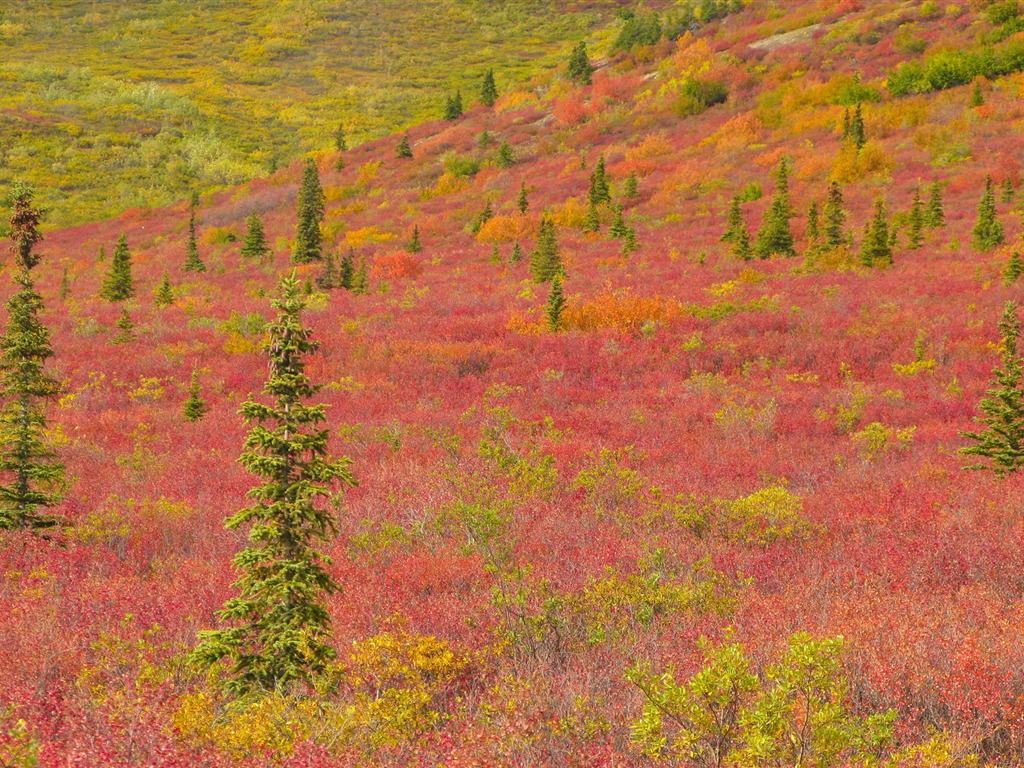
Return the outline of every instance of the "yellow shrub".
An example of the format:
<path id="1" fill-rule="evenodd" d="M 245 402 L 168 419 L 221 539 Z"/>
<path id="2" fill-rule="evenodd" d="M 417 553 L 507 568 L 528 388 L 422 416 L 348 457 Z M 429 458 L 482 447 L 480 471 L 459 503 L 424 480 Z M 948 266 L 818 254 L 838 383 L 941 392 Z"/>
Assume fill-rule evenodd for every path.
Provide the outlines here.
<path id="1" fill-rule="evenodd" d="M 383 165 L 382 161 L 371 161 L 364 164 L 359 170 L 357 179 L 357 183 L 363 186 L 367 186 L 378 177 L 380 169 Z"/>
<path id="2" fill-rule="evenodd" d="M 471 180 L 468 178 L 459 177 L 454 174 L 446 171 L 438 180 L 433 188 L 424 189 L 421 195 L 421 199 L 426 200 L 458 192 L 468 188 L 471 184 Z"/>
<path id="3" fill-rule="evenodd" d="M 560 207 L 555 209 L 551 217 L 552 221 L 559 227 L 568 228 L 581 228 L 586 221 L 588 211 L 587 207 L 576 198 L 570 198 Z"/>
<path id="4" fill-rule="evenodd" d="M 625 158 L 627 162 L 640 162 L 663 156 L 672 152 L 674 148 L 670 142 L 663 136 L 659 134 L 654 134 L 647 137 L 639 144 L 626 151 Z"/>
<path id="5" fill-rule="evenodd" d="M 382 231 L 375 226 L 371 226 L 363 228 L 349 231 L 345 234 L 346 243 L 349 247 L 358 248 L 371 244 L 387 242 L 396 239 L 396 235 Z"/>
<path id="6" fill-rule="evenodd" d="M 908 448 L 912 442 L 916 431 L 916 427 L 909 427 L 902 429 L 889 427 L 879 422 L 874 422 L 850 436 L 862 457 L 869 461 L 891 452 Z"/>
<path id="7" fill-rule="evenodd" d="M 766 547 L 778 541 L 803 540 L 809 538 L 815 527 L 802 516 L 803 508 L 801 499 L 781 486 L 773 486 L 758 491 L 748 496 L 732 501 L 719 502 L 722 533 L 726 538 L 746 544 Z"/>
<path id="8" fill-rule="evenodd" d="M 843 149 L 833 165 L 832 178 L 842 184 L 851 184 L 871 176 L 889 177 L 895 166 L 894 160 L 879 146 L 870 142 L 858 151 L 855 146 L 849 145 Z"/>

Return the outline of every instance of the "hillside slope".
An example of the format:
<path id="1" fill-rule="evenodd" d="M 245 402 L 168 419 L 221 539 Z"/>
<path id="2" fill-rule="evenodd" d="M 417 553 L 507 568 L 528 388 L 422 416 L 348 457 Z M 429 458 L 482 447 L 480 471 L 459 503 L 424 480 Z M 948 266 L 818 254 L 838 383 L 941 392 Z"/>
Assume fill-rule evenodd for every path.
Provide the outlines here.
<path id="1" fill-rule="evenodd" d="M 313 152 L 326 193 L 325 247 L 336 263 L 350 252 L 368 270 L 368 292 L 317 289 L 324 264 L 297 267 L 310 292 L 305 319 L 323 346 L 308 368 L 328 406 L 333 452 L 351 457 L 359 486 L 334 499 L 341 533 L 329 550 L 343 592 L 329 599 L 339 660 L 316 698 L 275 695 L 231 708 L 184 656 L 234 590 L 231 560 L 245 539 L 222 525 L 255 482 L 236 461 L 247 431 L 236 411 L 266 380 L 260 347 L 278 279 L 289 272 L 301 164 L 201 199 L 197 218 L 205 274 L 184 272 L 188 214 L 185 204 L 47 232 L 40 278 L 65 393 L 51 414 L 51 435 L 72 476 L 63 512 L 73 524 L 56 543 L 13 534 L 0 539 L 0 705 L 6 742 L 49 765 L 227 765 L 618 766 L 714 764 L 709 749 L 687 753 L 687 732 L 710 738 L 691 710 L 657 726 L 658 687 L 689 680 L 739 643 L 755 678 L 738 702 L 748 714 L 725 765 L 797 765 L 787 733 L 814 754 L 814 765 L 1023 765 L 1024 485 L 966 469 L 962 449 L 999 358 L 998 317 L 1022 289 L 1006 268 L 1023 244 L 1019 155 L 1024 77 L 1010 65 L 977 80 L 969 67 L 1008 61 L 1022 39 L 1013 15 L 915 2 L 755 2 L 692 33 L 611 57 L 583 87 L 554 72 L 450 122 L 431 120 L 408 128 L 413 158 L 397 158 L 399 134 L 368 141 L 344 153 Z M 795 255 L 742 260 L 722 238 L 733 198 L 753 241 L 766 220 L 786 158 Z M 569 301 L 556 334 L 543 313 L 551 286 L 531 280 L 529 257 L 545 217 L 555 223 Z M 132 247 L 136 297 L 119 305 L 98 298 L 113 243 L 122 231 Z M 841 245 L 811 241 L 810 206 L 824 207 L 832 181 L 844 195 Z M 975 223 L 987 177 L 1005 243 L 975 245 Z M 864 264 L 864 241 L 880 202 L 885 207 L 892 260 Z M 239 247 L 251 214 L 261 215 L 274 256 L 268 264 L 242 258 Z M 944 216 L 912 243 L 912 198 L 939 188 Z M 814 648 L 806 700 L 775 685 L 796 675 L 793 648 Z M 193 425 L 181 413 L 193 370 L 212 411 Z M 589 213 L 588 192 L 602 157 L 613 201 Z M 765 714 L 769 689 L 783 697 L 776 732 Z M 166 272 L 176 299 L 164 308 L 152 298 Z M 619 208 L 637 249 L 611 234 Z M 121 310 L 127 309 L 137 338 L 118 341 Z M 842 134 L 860 108 L 865 140 Z M 515 162 L 498 162 L 503 142 Z"/>

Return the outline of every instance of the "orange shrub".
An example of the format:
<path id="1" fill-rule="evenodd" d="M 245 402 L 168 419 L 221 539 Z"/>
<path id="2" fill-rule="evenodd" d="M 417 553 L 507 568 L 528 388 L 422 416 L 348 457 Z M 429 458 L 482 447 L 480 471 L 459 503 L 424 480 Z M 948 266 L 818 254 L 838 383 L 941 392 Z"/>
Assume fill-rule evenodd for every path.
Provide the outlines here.
<path id="1" fill-rule="evenodd" d="M 567 330 L 592 331 L 603 330 L 636 331 L 646 322 L 666 322 L 680 315 L 681 307 L 677 302 L 659 297 L 640 297 L 627 290 L 613 291 L 607 287 L 602 293 L 581 303 L 571 299 L 562 317 L 563 327 Z"/>
<path id="2" fill-rule="evenodd" d="M 632 162 L 645 161 L 666 155 L 672 152 L 674 148 L 670 141 L 661 134 L 653 134 L 648 136 L 639 144 L 629 149 L 625 152 L 625 158 L 627 162 Z"/>
<path id="3" fill-rule="evenodd" d="M 538 222 L 532 217 L 499 215 L 494 217 L 482 225 L 477 237 L 478 242 L 485 243 L 510 243 L 514 241 L 535 237 L 538 230 Z"/>
<path id="4" fill-rule="evenodd" d="M 371 276 L 376 279 L 400 279 L 407 278 L 412 279 L 418 277 L 422 272 L 422 263 L 410 254 L 403 252 L 394 252 L 377 256 L 371 269 Z"/>

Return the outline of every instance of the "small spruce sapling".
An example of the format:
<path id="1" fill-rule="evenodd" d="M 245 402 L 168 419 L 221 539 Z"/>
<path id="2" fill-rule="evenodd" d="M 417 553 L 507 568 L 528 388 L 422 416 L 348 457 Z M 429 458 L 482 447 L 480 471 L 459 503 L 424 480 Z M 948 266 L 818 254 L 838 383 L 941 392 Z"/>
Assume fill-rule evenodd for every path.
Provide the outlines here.
<path id="1" fill-rule="evenodd" d="M 252 213 L 247 218 L 247 229 L 240 252 L 241 256 L 246 259 L 253 259 L 261 261 L 269 259 L 271 251 L 267 244 L 262 222 L 258 213 Z"/>
<path id="2" fill-rule="evenodd" d="M 527 189 L 524 181 L 521 181 L 521 186 L 517 202 L 517 207 L 521 215 L 526 215 L 529 209 L 529 203 Z"/>
<path id="3" fill-rule="evenodd" d="M 189 214 L 188 235 L 186 253 L 186 260 L 184 266 L 184 271 L 201 273 L 206 271 L 206 266 L 201 258 L 198 250 L 196 234 L 196 212 L 199 202 L 199 193 L 194 191 L 190 199 L 189 210 Z"/>
<path id="4" fill-rule="evenodd" d="M 556 274 L 552 279 L 551 284 L 551 288 L 545 309 L 545 313 L 548 321 L 548 328 L 551 333 L 558 333 L 561 328 L 561 321 L 566 302 L 563 293 L 562 281 L 561 276 Z"/>
<path id="5" fill-rule="evenodd" d="M 919 188 L 915 188 L 912 202 L 907 221 L 908 225 L 907 240 L 907 246 L 909 250 L 918 250 L 924 245 L 924 233 L 925 211 Z"/>
<path id="6" fill-rule="evenodd" d="M 131 260 L 126 235 L 121 233 L 114 250 L 109 272 L 100 289 L 100 296 L 111 302 L 120 302 L 132 297 L 134 293 L 134 282 L 131 271 Z"/>
<path id="7" fill-rule="evenodd" d="M 399 159 L 409 159 L 413 158 L 413 153 L 407 135 L 403 135 L 396 149 L 396 157 Z"/>
<path id="8" fill-rule="evenodd" d="M 183 419 L 187 422 L 193 423 L 202 420 L 203 418 L 210 409 L 202 398 L 202 394 L 198 376 L 198 371 L 193 370 L 191 376 L 191 380 L 186 400 L 183 405 Z"/>
<path id="9" fill-rule="evenodd" d="M 158 307 L 164 307 L 171 306 L 174 302 L 175 298 L 167 270 L 164 270 L 162 280 L 160 284 L 154 292 L 154 305 Z"/>
<path id="10" fill-rule="evenodd" d="M 1005 240 L 1004 230 L 997 216 L 993 182 L 990 176 L 986 176 L 984 191 L 979 203 L 977 220 L 972 233 L 973 244 L 976 249 L 982 251 L 992 250 L 1002 244 Z"/>
<path id="11" fill-rule="evenodd" d="M 484 75 L 482 80 L 480 97 L 483 104 L 489 108 L 494 106 L 498 98 L 498 92 L 494 76 L 493 69 L 489 69 Z"/>

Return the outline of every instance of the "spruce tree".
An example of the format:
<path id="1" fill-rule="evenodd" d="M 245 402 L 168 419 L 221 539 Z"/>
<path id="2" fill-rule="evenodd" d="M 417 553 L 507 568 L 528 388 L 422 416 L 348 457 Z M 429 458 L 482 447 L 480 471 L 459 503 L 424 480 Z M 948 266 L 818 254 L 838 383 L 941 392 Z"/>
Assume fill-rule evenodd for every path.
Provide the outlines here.
<path id="1" fill-rule="evenodd" d="M 942 187 L 938 179 L 934 179 L 929 188 L 929 202 L 925 212 L 924 223 L 927 228 L 939 228 L 945 225 L 944 207 L 942 197 Z"/>
<path id="2" fill-rule="evenodd" d="M 635 228 L 628 226 L 623 237 L 623 242 L 621 254 L 624 258 L 629 256 L 638 249 L 638 244 L 635 231 Z"/>
<path id="3" fill-rule="evenodd" d="M 820 212 L 817 200 L 811 202 L 808 213 L 807 236 L 809 252 L 813 253 L 820 250 Z"/>
<path id="4" fill-rule="evenodd" d="M 776 170 L 776 194 L 770 205 L 755 242 L 754 251 L 759 258 L 764 259 L 777 255 L 792 257 L 796 255 L 789 220 L 793 214 L 789 198 L 788 186 L 789 162 L 783 158 Z"/>
<path id="5" fill-rule="evenodd" d="M 196 235 L 196 212 L 199 202 L 199 196 L 197 192 L 193 192 L 190 200 L 188 234 L 186 254 L 186 260 L 184 266 L 184 271 L 205 272 L 206 267 L 200 256 L 198 249 Z"/>
<path id="6" fill-rule="evenodd" d="M 330 291 L 341 286 L 338 272 L 332 252 L 329 252 L 325 255 L 323 267 L 316 280 L 317 286 L 325 291 Z"/>
<path id="7" fill-rule="evenodd" d="M 97 263 L 104 263 L 106 260 L 106 254 L 105 247 L 102 243 L 99 247 L 96 259 Z"/>
<path id="8" fill-rule="evenodd" d="M 624 182 L 623 196 L 628 199 L 635 199 L 639 193 L 639 186 L 638 179 L 634 171 L 629 173 Z"/>
<path id="9" fill-rule="evenodd" d="M 907 246 L 909 250 L 918 250 L 924 245 L 924 235 L 923 233 L 925 215 L 924 206 L 920 194 L 919 188 L 915 188 L 912 203 L 908 217 L 908 239 Z"/>
<path id="10" fill-rule="evenodd" d="M 557 275 L 564 276 L 563 268 L 554 223 L 546 215 L 541 221 L 538 242 L 530 257 L 530 270 L 533 280 L 538 283 L 549 282 Z"/>
<path id="11" fill-rule="evenodd" d="M 601 224 L 597 206 L 591 202 L 588 206 L 588 211 L 582 227 L 583 232 L 588 233 L 595 233 L 599 232 Z"/>
<path id="12" fill-rule="evenodd" d="M 111 343 L 116 344 L 127 344 L 136 339 L 134 332 L 135 326 L 127 309 L 122 307 L 121 315 L 115 325 L 118 329 L 118 333 L 112 338 Z"/>
<path id="13" fill-rule="evenodd" d="M 849 134 L 849 139 L 859 151 L 866 143 L 866 135 L 861 104 L 857 103 L 850 123 Z"/>
<path id="14" fill-rule="evenodd" d="M 510 263 L 515 264 L 519 262 L 523 259 L 523 254 L 520 242 L 516 239 L 510 258 Z"/>
<path id="15" fill-rule="evenodd" d="M 455 96 L 449 95 L 446 100 L 443 116 L 446 121 L 454 121 L 459 119 L 463 114 L 463 108 L 461 92 L 456 92 Z"/>
<path id="16" fill-rule="evenodd" d="M 507 142 L 502 142 L 498 151 L 495 162 L 498 167 L 504 169 L 510 168 L 516 164 L 515 156 L 511 148 Z"/>
<path id="17" fill-rule="evenodd" d="M 590 184 L 588 196 L 590 203 L 596 206 L 605 203 L 611 203 L 610 185 L 607 177 L 605 161 L 603 154 L 600 155 L 596 166 L 590 177 Z"/>
<path id="18" fill-rule="evenodd" d="M 234 586 L 240 594 L 228 601 L 218 615 L 223 628 L 199 633 L 199 643 L 189 658 L 207 668 L 226 660 L 229 666 L 226 692 L 240 696 L 268 691 L 308 690 L 336 655 L 330 644 L 331 630 L 325 599 L 340 589 L 327 570 L 331 560 L 319 549 L 336 535 L 336 522 L 324 503 L 336 485 L 355 486 L 348 459 L 334 460 L 327 454 L 330 431 L 321 427 L 326 420 L 326 406 L 305 404 L 320 389 L 306 376 L 306 359 L 319 348 L 299 316 L 305 305 L 295 273 L 282 279 L 279 298 L 272 303 L 280 313 L 269 329 L 270 376 L 262 392 L 272 401 L 268 405 L 250 398 L 239 411 L 251 427 L 240 462 L 263 482 L 247 494 L 254 504 L 227 519 L 226 528 L 233 530 L 248 526 L 250 545 L 235 557 L 234 564 L 241 576 Z"/>
<path id="19" fill-rule="evenodd" d="M 1017 304 L 1011 301 L 1006 304 L 999 326 L 1001 337 L 1002 368 L 996 367 L 993 372 L 994 382 L 979 406 L 984 415 L 975 419 L 986 428 L 978 432 L 961 432 L 963 436 L 975 443 L 961 449 L 960 454 L 987 459 L 986 463 L 970 464 L 967 469 L 987 469 L 1002 477 L 1017 471 L 1024 463 L 1024 396 L 1022 363 L 1018 351 L 1020 324 L 1017 314 Z"/>
<path id="20" fill-rule="evenodd" d="M 352 283 L 352 290 L 354 294 L 361 295 L 366 294 L 369 289 L 369 284 L 368 271 L 364 256 L 360 256 L 359 265 L 353 276 Z"/>
<path id="21" fill-rule="evenodd" d="M 574 47 L 570 56 L 566 73 L 569 78 L 578 84 L 583 85 L 590 85 L 592 81 L 593 68 L 590 62 L 587 51 L 586 43 L 582 41 Z"/>
<path id="22" fill-rule="evenodd" d="M 1015 192 L 1012 180 L 1010 178 L 1006 178 L 1003 183 L 1001 200 L 1004 204 L 1013 202 Z"/>
<path id="23" fill-rule="evenodd" d="M 108 301 L 117 302 L 131 298 L 134 294 L 134 283 L 131 272 L 131 260 L 126 237 L 122 232 L 114 249 L 109 272 L 100 289 L 100 296 Z"/>
<path id="24" fill-rule="evenodd" d="M 732 251 L 734 255 L 742 260 L 747 261 L 751 260 L 753 256 L 748 230 L 745 222 L 741 221 L 735 233 L 735 236 L 732 241 Z"/>
<path id="25" fill-rule="evenodd" d="M 261 218 L 258 213 L 252 213 L 247 218 L 247 229 L 240 252 L 243 258 L 263 260 L 269 258 L 271 251 L 267 244 Z"/>
<path id="26" fill-rule="evenodd" d="M 982 91 L 980 79 L 976 79 L 974 85 L 971 96 L 970 105 L 973 109 L 985 105 L 985 99 Z"/>
<path id="27" fill-rule="evenodd" d="M 66 301 L 70 293 L 71 285 L 68 269 L 64 265 L 62 273 L 62 278 L 59 289 L 59 300 L 63 303 Z"/>
<path id="28" fill-rule="evenodd" d="M 188 391 L 188 395 L 183 406 L 183 419 L 187 422 L 197 422 L 201 420 L 210 409 L 202 398 L 198 377 L 198 371 L 192 370 L 191 381 Z"/>
<path id="29" fill-rule="evenodd" d="M 312 158 L 307 158 L 298 194 L 297 207 L 297 224 L 294 248 L 291 261 L 296 264 L 302 264 L 320 260 L 322 256 L 322 238 L 320 226 L 325 214 L 325 200 L 316 163 Z"/>
<path id="30" fill-rule="evenodd" d="M 396 157 L 399 159 L 409 159 L 413 158 L 413 153 L 408 139 L 408 135 L 403 135 L 396 149 Z"/>
<path id="31" fill-rule="evenodd" d="M 353 291 L 355 274 L 354 254 L 351 249 L 342 259 L 339 277 L 339 286 L 344 289 Z"/>
<path id="32" fill-rule="evenodd" d="M 732 198 L 727 215 L 726 229 L 719 241 L 733 243 L 737 235 L 738 229 L 743 225 L 744 221 L 741 206 L 741 201 L 738 195 Z"/>
<path id="33" fill-rule="evenodd" d="M 619 239 L 624 238 L 628 232 L 629 228 L 625 221 L 622 206 L 615 206 L 615 217 L 609 230 L 609 234 L 612 238 Z"/>
<path id="34" fill-rule="evenodd" d="M 47 424 L 43 403 L 56 397 L 60 390 L 59 382 L 45 373 L 45 364 L 52 355 L 49 331 L 39 318 L 44 303 L 34 287 L 31 271 L 39 262 L 40 256 L 33 251 L 42 238 L 40 231 L 41 210 L 32 204 L 33 191 L 25 185 L 15 184 L 9 235 L 19 289 L 7 302 L 8 323 L 0 342 L 0 395 L 3 405 L 0 415 L 0 529 L 24 528 L 35 531 L 54 527 L 59 520 L 47 511 L 59 503 L 60 496 L 56 489 L 64 479 L 64 468 L 45 439 Z"/>
<path id="35" fill-rule="evenodd" d="M 1024 272 L 1024 260 L 1018 251 L 1013 251 L 1003 272 L 1003 282 L 1004 286 L 1012 285 Z"/>
<path id="36" fill-rule="evenodd" d="M 159 286 L 154 292 L 154 305 L 158 307 L 165 307 L 174 304 L 174 296 L 173 289 L 170 283 L 167 270 L 164 270 L 162 280 Z"/>
<path id="37" fill-rule="evenodd" d="M 841 247 L 847 243 L 847 236 L 845 230 L 845 221 L 846 215 L 843 205 L 843 196 L 841 188 L 837 182 L 833 180 L 829 187 L 827 198 L 823 211 L 824 219 L 824 244 L 827 249 L 835 249 Z"/>
<path id="38" fill-rule="evenodd" d="M 882 198 L 878 198 L 875 203 L 874 215 L 870 224 L 867 228 L 861 250 L 861 260 L 863 265 L 867 267 L 883 267 L 893 264 L 893 259 L 889 236 L 888 218 L 885 203 Z"/>
<path id="39" fill-rule="evenodd" d="M 498 92 L 494 77 L 493 69 L 489 69 L 485 74 L 482 80 L 480 99 L 483 104 L 488 107 L 493 107 L 498 98 Z"/>
<path id="40" fill-rule="evenodd" d="M 525 215 L 529 209 L 529 203 L 525 181 L 521 181 L 521 187 L 517 202 L 517 207 L 521 215 Z"/>
<path id="41" fill-rule="evenodd" d="M 407 246 L 407 251 L 414 254 L 422 252 L 422 248 L 418 226 L 419 225 L 414 225 L 412 236 Z"/>
<path id="42" fill-rule="evenodd" d="M 844 142 L 849 139 L 851 125 L 849 108 L 848 106 L 844 108 L 844 113 L 842 127 L 842 139 Z"/>
<path id="43" fill-rule="evenodd" d="M 545 310 L 548 322 L 548 327 L 550 332 L 555 333 L 559 332 L 561 325 L 561 319 L 566 302 L 563 293 L 561 276 L 557 274 L 553 276 L 551 288 Z"/>
<path id="44" fill-rule="evenodd" d="M 993 183 L 990 176 L 986 176 L 984 192 L 979 203 L 977 221 L 972 233 L 974 247 L 978 250 L 987 251 L 999 246 L 1004 242 L 1005 238 L 1003 228 L 997 217 Z"/>

